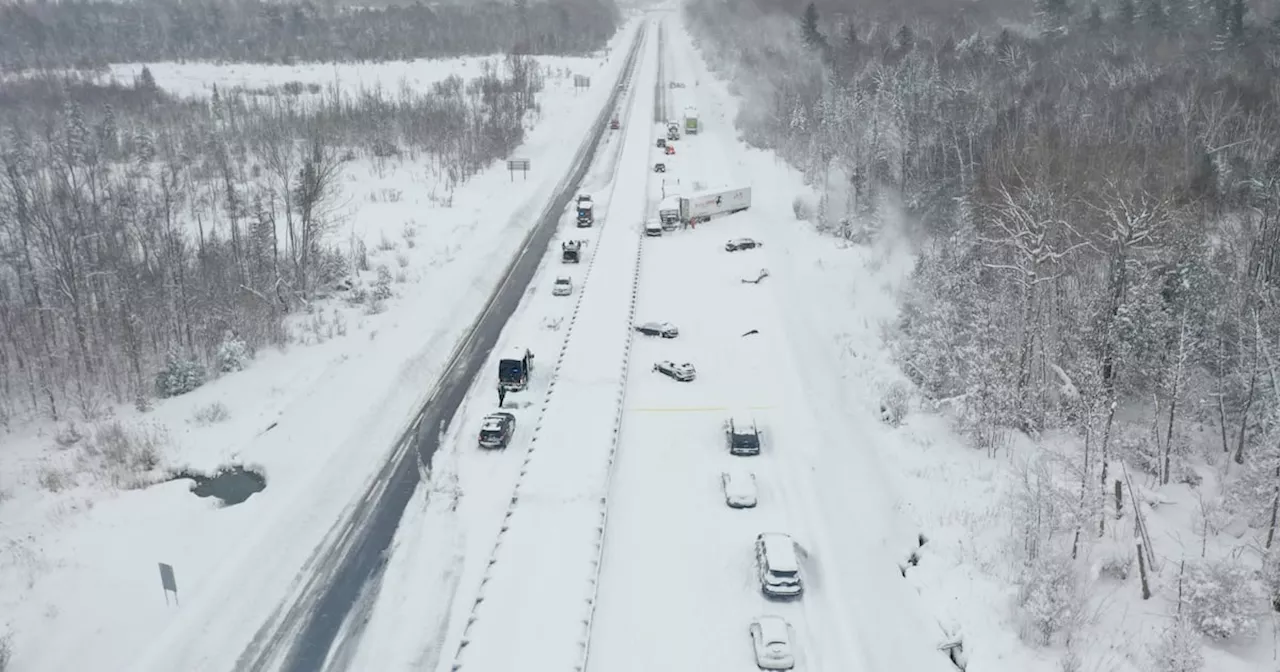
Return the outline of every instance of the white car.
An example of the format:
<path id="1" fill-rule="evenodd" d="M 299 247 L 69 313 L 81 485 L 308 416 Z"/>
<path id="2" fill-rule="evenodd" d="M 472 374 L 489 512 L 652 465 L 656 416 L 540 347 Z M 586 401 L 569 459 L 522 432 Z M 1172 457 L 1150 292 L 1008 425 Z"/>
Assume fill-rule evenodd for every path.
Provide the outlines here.
<path id="1" fill-rule="evenodd" d="M 696 377 L 696 371 L 694 366 L 690 363 L 676 363 L 668 360 L 664 360 L 654 364 L 653 370 L 661 373 L 681 382 L 692 382 Z"/>
<path id="2" fill-rule="evenodd" d="M 668 322 L 646 322 L 635 326 L 636 331 L 648 336 L 659 336 L 666 339 L 672 339 L 678 337 L 679 331 L 675 325 Z"/>
<path id="3" fill-rule="evenodd" d="M 722 472 L 721 478 L 726 504 L 731 508 L 739 509 L 756 507 L 757 502 L 757 494 L 756 479 L 753 473 L 747 472 Z"/>
<path id="4" fill-rule="evenodd" d="M 755 618 L 750 626 L 750 634 L 758 667 L 765 670 L 789 670 L 795 668 L 795 658 L 793 650 L 792 628 L 786 620 L 779 616 L 766 615 Z"/>
<path id="5" fill-rule="evenodd" d="M 558 276 L 554 283 L 552 292 L 554 296 L 567 296 L 572 294 L 573 290 L 573 286 L 572 279 L 567 276 Z"/>
<path id="6" fill-rule="evenodd" d="M 762 242 L 749 238 L 737 238 L 727 242 L 725 246 L 726 251 L 733 252 L 733 251 L 753 249 L 762 246 Z"/>
<path id="7" fill-rule="evenodd" d="M 644 227 L 644 235 L 651 237 L 658 237 L 662 236 L 664 229 L 659 219 L 652 219 L 645 222 Z"/>

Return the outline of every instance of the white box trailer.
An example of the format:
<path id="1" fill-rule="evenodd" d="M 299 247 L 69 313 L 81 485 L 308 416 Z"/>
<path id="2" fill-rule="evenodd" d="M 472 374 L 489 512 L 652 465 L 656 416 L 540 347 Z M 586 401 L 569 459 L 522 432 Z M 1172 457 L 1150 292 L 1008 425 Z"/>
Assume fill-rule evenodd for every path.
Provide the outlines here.
<path id="1" fill-rule="evenodd" d="M 683 117 L 684 121 L 684 131 L 686 135 L 691 135 L 696 134 L 701 130 L 698 111 L 695 107 L 689 106 L 684 109 Z"/>
<path id="2" fill-rule="evenodd" d="M 751 187 L 734 187 L 701 191 L 680 198 L 680 207 L 679 218 L 684 223 L 696 223 L 706 221 L 713 216 L 738 212 L 748 209 L 751 204 Z"/>

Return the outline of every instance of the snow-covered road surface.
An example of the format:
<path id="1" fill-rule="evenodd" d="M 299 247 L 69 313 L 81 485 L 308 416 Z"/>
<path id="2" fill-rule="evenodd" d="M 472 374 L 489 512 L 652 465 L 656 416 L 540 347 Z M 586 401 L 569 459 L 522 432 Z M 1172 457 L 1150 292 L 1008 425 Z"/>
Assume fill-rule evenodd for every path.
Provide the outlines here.
<path id="1" fill-rule="evenodd" d="M 639 223 L 644 213 L 649 172 L 645 160 L 653 129 L 647 121 L 652 105 L 657 41 L 648 35 L 630 91 L 632 98 L 622 121 L 625 141 L 607 213 L 595 249 L 587 248 L 589 269 L 560 359 L 554 369 L 552 387 L 537 426 L 474 609 L 469 619 L 453 669 L 486 672 L 505 672 L 535 665 L 540 670 L 571 670 L 580 666 L 585 656 L 594 598 L 595 571 L 604 521 L 603 498 L 606 494 L 625 375 L 639 250 Z"/>
<path id="2" fill-rule="evenodd" d="M 815 411 L 840 411 L 812 401 L 808 377 L 833 375 L 800 353 L 796 333 L 817 325 L 789 324 L 788 302 L 843 299 L 775 292 L 773 276 L 758 284 L 742 283 L 766 267 L 776 276 L 797 259 L 775 266 L 769 251 L 795 219 L 781 219 L 795 193 L 783 192 L 768 171 L 745 171 L 732 122 L 737 104 L 709 74 L 679 22 L 671 19 L 667 35 L 669 76 L 686 84 L 672 95 L 673 110 L 695 104 L 702 118 L 701 133 L 680 140 L 667 177 L 685 186 L 745 183 L 753 188 L 753 209 L 645 242 L 637 310 L 639 320 L 670 320 L 682 329 L 675 341 L 645 340 L 635 346 L 609 516 L 610 524 L 592 644 L 591 671 L 753 669 L 748 628 L 752 616 L 780 614 L 796 628 L 797 669 L 814 671 L 889 670 L 940 672 L 949 669 L 895 564 L 892 500 L 869 457 L 862 472 L 848 470 L 849 461 L 831 459 L 832 454 L 873 453 L 864 442 L 882 431 L 863 410 L 848 418 Z M 760 532 L 789 533 L 799 545 L 806 594 L 790 603 L 764 599 L 755 575 L 753 542 Z M 755 457 L 732 457 L 726 450 L 722 424 L 732 410 L 748 410 L 764 432 L 763 453 Z M 718 475 L 732 468 L 756 473 L 760 501 L 755 509 L 733 510 L 724 503 Z M 644 374 L 655 359 L 691 360 L 699 369 L 699 380 L 684 386 Z M 724 241 L 743 236 L 765 241 L 762 249 L 728 253 Z"/>

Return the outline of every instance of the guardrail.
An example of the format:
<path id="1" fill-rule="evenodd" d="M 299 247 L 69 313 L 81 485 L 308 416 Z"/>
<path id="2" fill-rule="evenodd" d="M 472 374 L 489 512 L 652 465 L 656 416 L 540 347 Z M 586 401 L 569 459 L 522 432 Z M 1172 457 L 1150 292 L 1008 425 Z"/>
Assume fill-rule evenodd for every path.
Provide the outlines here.
<path id="1" fill-rule="evenodd" d="M 520 485 L 538 448 L 538 441 L 546 412 L 554 396 L 559 373 L 569 349 L 570 337 L 577 322 L 582 304 L 590 289 L 590 282 L 599 254 L 592 250 L 581 290 L 570 317 L 565 337 L 557 357 L 541 410 L 520 469 L 516 487 L 509 502 L 493 548 L 489 554 L 478 592 L 471 606 L 451 669 L 456 672 L 465 668 L 461 658 L 470 641 L 472 627 L 478 620 L 477 608 L 486 600 L 485 589 L 491 578 L 504 537 L 519 500 Z M 622 87 L 630 82 L 638 68 L 637 62 L 646 33 L 646 25 L 642 23 L 638 29 L 636 37 L 610 101 L 601 112 L 589 143 L 584 143 L 584 149 L 590 146 L 592 154 L 615 110 Z M 591 163 L 585 161 L 572 175 L 572 179 L 563 180 L 557 188 L 562 190 L 564 184 L 579 182 Z M 628 105 L 620 115 L 625 123 L 629 123 L 633 105 Z M 568 203 L 571 193 L 564 192 L 559 211 Z M 607 213 L 601 224 L 602 229 L 611 223 Z M 626 86 L 627 95 L 634 96 L 634 87 Z M 619 180 L 614 179 L 612 187 L 615 192 Z M 634 319 L 634 302 L 630 313 Z M 629 359 L 630 344 L 628 340 L 627 349 Z M 603 530 L 603 520 L 599 529 Z"/>

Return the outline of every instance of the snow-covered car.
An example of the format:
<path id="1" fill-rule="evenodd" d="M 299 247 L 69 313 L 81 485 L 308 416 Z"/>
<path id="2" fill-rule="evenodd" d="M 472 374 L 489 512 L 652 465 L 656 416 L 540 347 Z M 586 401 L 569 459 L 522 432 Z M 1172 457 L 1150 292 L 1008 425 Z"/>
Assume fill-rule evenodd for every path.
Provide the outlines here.
<path id="1" fill-rule="evenodd" d="M 571 278 L 567 276 L 558 276 L 554 282 L 552 292 L 554 296 L 568 296 L 572 294 L 573 290 L 573 283 Z"/>
<path id="2" fill-rule="evenodd" d="M 662 236 L 664 229 L 660 220 L 655 218 L 649 220 L 644 223 L 644 235 L 648 237 L 658 237 Z"/>
<path id="3" fill-rule="evenodd" d="M 635 326 L 636 331 L 648 336 L 659 336 L 663 338 L 670 339 L 676 338 L 679 334 L 678 328 L 674 325 L 668 322 L 646 322 Z"/>
<path id="4" fill-rule="evenodd" d="M 666 155 L 674 155 L 676 152 L 674 145 L 666 144 L 664 150 Z"/>
<path id="5" fill-rule="evenodd" d="M 667 139 L 659 137 L 656 141 L 656 147 L 661 148 L 665 148 L 667 143 Z"/>
<path id="6" fill-rule="evenodd" d="M 485 448 L 506 448 L 515 430 L 516 419 L 513 414 L 505 412 L 494 412 L 485 417 L 479 433 L 478 442 L 479 446 Z"/>
<path id="7" fill-rule="evenodd" d="M 730 471 L 721 473 L 721 480 L 726 503 L 731 508 L 739 509 L 756 507 L 757 502 L 757 491 L 755 474 L 748 472 L 742 472 Z"/>
<path id="8" fill-rule="evenodd" d="M 749 238 L 737 238 L 727 242 L 725 246 L 725 250 L 731 252 L 741 250 L 753 249 L 762 246 L 762 242 Z"/>
<path id="9" fill-rule="evenodd" d="M 654 164 L 654 172 L 661 173 L 665 173 L 666 169 L 665 164 L 660 162 Z"/>
<path id="10" fill-rule="evenodd" d="M 804 589 L 794 539 L 783 533 L 771 532 L 758 534 L 755 544 L 756 566 L 762 592 L 766 597 L 780 599 L 793 599 L 802 596 Z"/>
<path id="11" fill-rule="evenodd" d="M 668 376 L 680 382 L 688 382 L 693 381 L 696 377 L 696 371 L 694 366 L 690 363 L 676 363 L 668 360 L 664 360 L 654 364 L 653 370 Z"/>
<path id="12" fill-rule="evenodd" d="M 789 670 L 795 668 L 795 655 L 793 649 L 792 627 L 782 616 L 765 615 L 754 618 L 749 629 L 757 665 L 762 670 Z"/>

